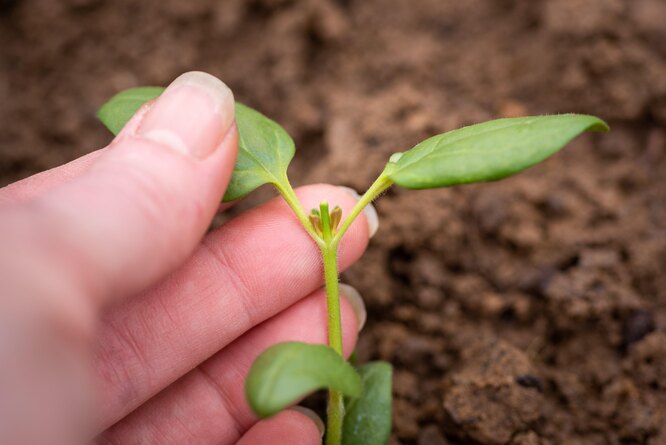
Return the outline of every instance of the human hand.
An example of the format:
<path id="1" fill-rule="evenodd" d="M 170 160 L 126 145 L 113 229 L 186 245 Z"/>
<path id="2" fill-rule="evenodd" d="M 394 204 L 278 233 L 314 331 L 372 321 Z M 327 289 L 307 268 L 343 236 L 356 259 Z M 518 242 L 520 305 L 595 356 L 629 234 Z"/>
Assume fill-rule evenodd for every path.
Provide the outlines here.
<path id="1" fill-rule="evenodd" d="M 233 169 L 237 146 L 232 93 L 222 82 L 204 73 L 187 73 L 176 80 L 159 99 L 141 109 L 108 147 L 61 167 L 27 179 L 0 190 L 0 443 L 78 443 L 99 435 L 101 443 L 315 444 L 321 441 L 318 425 L 300 411 L 286 411 L 269 420 L 257 422 L 244 399 L 244 378 L 254 358 L 272 344 L 291 340 L 324 343 L 326 339 L 326 311 L 318 249 L 280 198 L 242 214 L 204 237 Z M 352 288 L 344 287 L 342 306 L 345 352 L 351 353 L 365 316 L 362 301 Z M 346 268 L 362 255 L 375 222 L 363 216 L 353 224 L 340 249 L 340 268 Z M 356 200 L 341 188 L 317 184 L 296 190 L 305 208 L 316 207 L 324 198 L 348 211 Z"/>

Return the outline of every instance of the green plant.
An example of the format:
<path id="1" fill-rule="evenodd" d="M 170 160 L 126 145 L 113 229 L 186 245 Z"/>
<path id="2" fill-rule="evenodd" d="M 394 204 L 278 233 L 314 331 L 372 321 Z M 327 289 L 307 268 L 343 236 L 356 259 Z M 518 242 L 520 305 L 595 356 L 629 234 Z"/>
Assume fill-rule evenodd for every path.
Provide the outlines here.
<path id="1" fill-rule="evenodd" d="M 378 445 L 387 442 L 391 426 L 391 366 L 381 362 L 370 363 L 356 370 L 343 358 L 338 281 L 337 257 L 338 247 L 346 231 L 366 206 L 393 184 L 412 189 L 444 187 L 470 183 L 497 180 L 517 173 L 546 159 L 583 131 L 608 131 L 608 126 L 601 120 L 592 116 L 571 114 L 501 119 L 466 127 L 431 137 L 405 152 L 392 155 L 381 173 L 344 219 L 340 207 L 329 208 L 327 201 L 308 212 L 301 206 L 287 177 L 287 169 L 295 150 L 293 141 L 281 126 L 251 108 L 237 103 L 235 112 L 239 136 L 239 150 L 235 168 L 223 201 L 234 200 L 243 197 L 261 185 L 272 184 L 291 208 L 303 227 L 320 249 L 323 262 L 328 312 L 328 346 L 293 342 L 278 344 L 265 351 L 253 364 L 246 382 L 247 399 L 254 412 L 261 417 L 271 416 L 315 390 L 328 388 L 329 394 L 326 441 L 327 445 Z M 144 102 L 158 97 L 164 89 L 156 87 L 133 88 L 118 94 L 100 109 L 99 118 L 116 134 Z"/>

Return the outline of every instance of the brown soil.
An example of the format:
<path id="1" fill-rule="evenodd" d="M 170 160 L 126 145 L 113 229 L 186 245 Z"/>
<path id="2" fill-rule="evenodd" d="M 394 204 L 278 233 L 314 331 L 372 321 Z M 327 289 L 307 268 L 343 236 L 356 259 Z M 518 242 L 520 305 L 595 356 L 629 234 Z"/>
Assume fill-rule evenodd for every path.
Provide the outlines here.
<path id="1" fill-rule="evenodd" d="M 428 135 L 494 117 L 570 111 L 595 113 L 609 120 L 614 129 L 610 135 L 583 137 L 543 165 L 501 183 L 419 192 L 392 190 L 377 203 L 382 225 L 365 258 L 344 277 L 366 297 L 371 317 L 358 346 L 361 359 L 382 358 L 395 364 L 395 426 L 391 444 L 430 444 L 537 445 L 666 444 L 666 80 L 666 3 L 662 0 L 450 0 L 239 0 L 217 1 L 0 0 L 0 184 L 64 162 L 102 145 L 109 137 L 94 118 L 94 110 L 115 91 L 138 84 L 165 84 L 182 71 L 199 68 L 220 76 L 234 89 L 238 98 L 276 118 L 294 135 L 300 150 L 290 175 L 299 183 L 327 181 L 363 188 L 369 184 L 391 152 L 404 150 Z"/>

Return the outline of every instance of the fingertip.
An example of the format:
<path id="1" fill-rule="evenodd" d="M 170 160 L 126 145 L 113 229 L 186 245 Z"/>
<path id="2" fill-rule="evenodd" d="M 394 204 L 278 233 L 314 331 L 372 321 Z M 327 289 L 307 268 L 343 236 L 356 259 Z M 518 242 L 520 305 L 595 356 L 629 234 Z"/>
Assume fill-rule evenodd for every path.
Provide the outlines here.
<path id="1" fill-rule="evenodd" d="M 311 421 L 317 429 L 321 437 L 323 437 L 325 430 L 325 425 L 323 421 L 319 415 L 311 409 L 301 406 L 297 405 L 297 406 L 292 407 L 288 410 L 298 414 L 305 417 Z"/>
<path id="2" fill-rule="evenodd" d="M 257 422 L 253 427 L 248 430 L 238 443 L 238 445 L 262 445 L 285 444 L 320 445 L 322 438 L 320 426 L 314 422 L 312 417 L 303 412 L 304 409 L 296 410 L 293 408 L 282 412 L 271 418 Z"/>
<path id="3" fill-rule="evenodd" d="M 198 244 L 214 216 L 232 173 L 237 151 L 237 134 L 234 118 L 233 94 L 223 82 L 205 73 L 185 73 L 176 79 L 154 103 L 146 104 L 134 117 L 120 135 L 82 175 L 39 197 L 36 207 L 42 211 L 41 219 L 49 223 L 48 234 L 53 245 L 70 256 L 77 267 L 84 263 L 88 268 L 84 281 L 92 280 L 100 301 L 116 295 L 132 294 L 147 287 L 182 263 Z"/>
<path id="4" fill-rule="evenodd" d="M 346 299 L 353 311 L 358 329 L 359 333 L 363 328 L 367 318 L 367 312 L 364 300 L 359 292 L 353 287 L 347 284 L 340 283 L 340 293 L 342 297 Z"/>
<path id="5" fill-rule="evenodd" d="M 155 99 L 143 103 L 140 107 L 111 142 L 110 146 L 111 146 L 126 138 L 135 134 L 139 126 L 149 111 L 155 103 Z"/>
<path id="6" fill-rule="evenodd" d="M 200 159 L 205 159 L 216 150 L 235 121 L 233 93 L 221 80 L 209 74 L 201 72 L 188 72 L 175 79 L 159 97 L 136 129 L 135 135 L 155 142 L 185 155 Z"/>
<path id="7" fill-rule="evenodd" d="M 359 336 L 359 320 L 354 307 L 346 295 L 345 290 L 341 289 L 340 296 L 340 305 L 342 329 L 343 351 L 343 355 L 347 358 L 349 358 L 355 350 Z M 322 342 L 327 342 L 326 328 L 326 324 L 322 324 L 323 336 Z"/>

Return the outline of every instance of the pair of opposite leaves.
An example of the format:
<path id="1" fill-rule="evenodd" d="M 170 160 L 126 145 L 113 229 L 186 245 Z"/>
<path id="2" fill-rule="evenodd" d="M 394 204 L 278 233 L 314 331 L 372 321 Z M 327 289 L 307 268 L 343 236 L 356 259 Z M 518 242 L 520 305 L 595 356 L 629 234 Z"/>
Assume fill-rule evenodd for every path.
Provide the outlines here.
<path id="1" fill-rule="evenodd" d="M 425 140 L 406 152 L 393 155 L 384 173 L 392 182 L 405 188 L 422 189 L 496 180 L 515 174 L 540 162 L 556 152 L 583 131 L 607 131 L 608 127 L 603 121 L 593 116 L 570 114 L 500 119 L 462 128 L 434 136 Z M 287 169 L 295 151 L 294 142 L 286 131 L 277 123 L 245 105 L 237 103 L 235 112 L 239 138 L 239 149 L 234 171 L 223 200 L 230 201 L 241 198 L 260 186 L 269 183 L 280 185 L 287 183 Z M 116 135 L 142 104 L 158 97 L 165 89 L 161 87 L 139 87 L 120 92 L 100 109 L 98 117 Z"/>
<path id="2" fill-rule="evenodd" d="M 429 138 L 406 152 L 393 154 L 382 174 L 394 183 L 406 188 L 422 189 L 496 180 L 515 174 L 546 159 L 583 131 L 608 131 L 608 126 L 595 116 L 565 114 L 561 115 L 501 119 L 466 127 Z M 347 396 L 345 421 L 343 425 L 343 445 L 386 443 L 391 427 L 391 366 L 381 362 L 369 363 L 357 371 L 328 346 L 289 342 L 275 345 L 263 353 L 252 366 L 246 382 L 246 394 L 253 411 L 261 417 L 271 416 L 313 391 L 322 388 L 334 389 Z M 235 111 L 236 123 L 239 133 L 239 150 L 233 174 L 223 200 L 230 201 L 243 197 L 262 185 L 271 183 L 284 189 L 288 188 L 287 169 L 295 151 L 293 140 L 281 126 L 251 108 L 237 103 Z M 116 95 L 99 110 L 98 117 L 116 135 L 143 103 L 158 97 L 165 89 L 160 87 L 141 87 L 127 90 Z"/>

